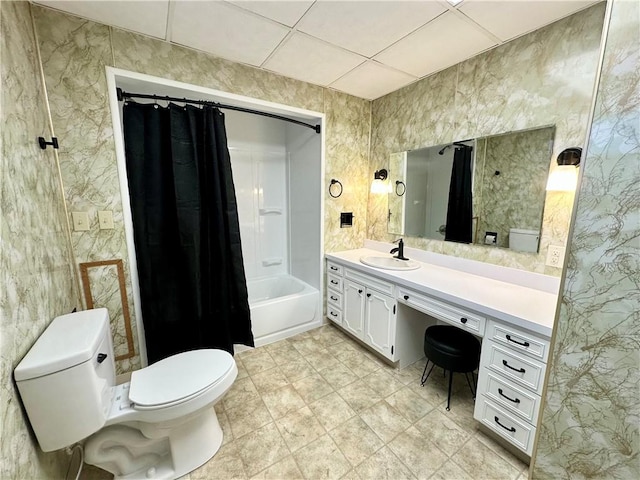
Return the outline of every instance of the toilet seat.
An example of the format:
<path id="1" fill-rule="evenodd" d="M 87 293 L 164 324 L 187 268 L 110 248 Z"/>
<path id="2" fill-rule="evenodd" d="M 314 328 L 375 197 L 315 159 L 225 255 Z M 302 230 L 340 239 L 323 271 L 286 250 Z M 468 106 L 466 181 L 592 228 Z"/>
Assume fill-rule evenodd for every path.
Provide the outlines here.
<path id="1" fill-rule="evenodd" d="M 129 399 L 133 404 L 134 410 L 151 410 L 173 406 L 184 402 L 215 386 L 232 370 L 235 364 L 233 357 L 226 351 L 214 349 L 201 349 L 180 353 L 164 359 L 150 366 L 132 373 L 129 394 Z"/>

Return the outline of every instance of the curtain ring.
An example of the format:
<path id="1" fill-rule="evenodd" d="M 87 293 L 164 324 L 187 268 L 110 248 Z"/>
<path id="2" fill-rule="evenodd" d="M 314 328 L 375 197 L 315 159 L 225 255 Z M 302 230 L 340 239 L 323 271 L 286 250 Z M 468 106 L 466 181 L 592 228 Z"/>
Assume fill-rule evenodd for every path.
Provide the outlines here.
<path id="1" fill-rule="evenodd" d="M 398 180 L 394 183 L 396 184 L 395 188 L 395 192 L 397 196 L 402 196 L 405 194 L 406 190 L 406 186 L 404 182 Z M 400 185 L 402 185 L 402 193 L 398 193 L 398 190 Z"/>
<path id="2" fill-rule="evenodd" d="M 341 196 L 343 192 L 343 187 L 340 181 L 339 181 L 335 179 L 331 179 L 329 189 L 329 195 L 333 198 L 337 198 Z M 336 195 L 333 194 L 331 188 L 334 184 L 338 184 L 339 186 L 339 193 Z"/>

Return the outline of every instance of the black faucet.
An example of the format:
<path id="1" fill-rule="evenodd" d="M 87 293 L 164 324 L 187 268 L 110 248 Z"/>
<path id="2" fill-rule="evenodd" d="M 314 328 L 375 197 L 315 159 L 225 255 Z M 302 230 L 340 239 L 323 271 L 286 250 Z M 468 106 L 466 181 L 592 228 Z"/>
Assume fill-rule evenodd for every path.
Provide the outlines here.
<path id="1" fill-rule="evenodd" d="M 397 248 L 393 248 L 390 252 L 390 254 L 393 254 L 397 252 L 397 256 L 393 257 L 402 260 L 409 260 L 408 258 L 404 257 L 403 248 L 404 250 L 404 243 L 402 238 L 401 238 L 393 243 L 398 243 L 398 247 Z"/>

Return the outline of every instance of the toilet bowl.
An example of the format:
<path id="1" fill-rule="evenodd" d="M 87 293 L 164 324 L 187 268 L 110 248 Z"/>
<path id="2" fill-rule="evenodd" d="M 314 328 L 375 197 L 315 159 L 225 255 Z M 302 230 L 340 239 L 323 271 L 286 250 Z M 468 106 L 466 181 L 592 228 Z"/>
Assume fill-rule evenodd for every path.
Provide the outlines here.
<path id="1" fill-rule="evenodd" d="M 237 367 L 232 356 L 225 351 L 213 349 L 195 350 L 178 354 L 132 373 L 130 382 L 115 386 L 115 363 L 107 309 L 94 309 L 56 317 L 14 370 L 14 376 L 28 416 L 43 451 L 60 449 L 77 442 L 84 442 L 85 461 L 113 473 L 116 479 L 152 478 L 175 479 L 201 466 L 215 454 L 222 443 L 223 435 L 213 406 L 231 387 L 237 375 Z"/>

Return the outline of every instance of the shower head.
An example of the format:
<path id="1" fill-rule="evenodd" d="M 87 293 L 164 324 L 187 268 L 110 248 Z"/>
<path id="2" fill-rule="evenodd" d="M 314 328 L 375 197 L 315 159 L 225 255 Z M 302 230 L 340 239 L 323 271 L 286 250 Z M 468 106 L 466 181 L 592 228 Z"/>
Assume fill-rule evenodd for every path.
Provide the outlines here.
<path id="1" fill-rule="evenodd" d="M 443 155 L 446 149 L 452 145 L 447 145 L 443 147 L 438 153 L 439 155 Z"/>

